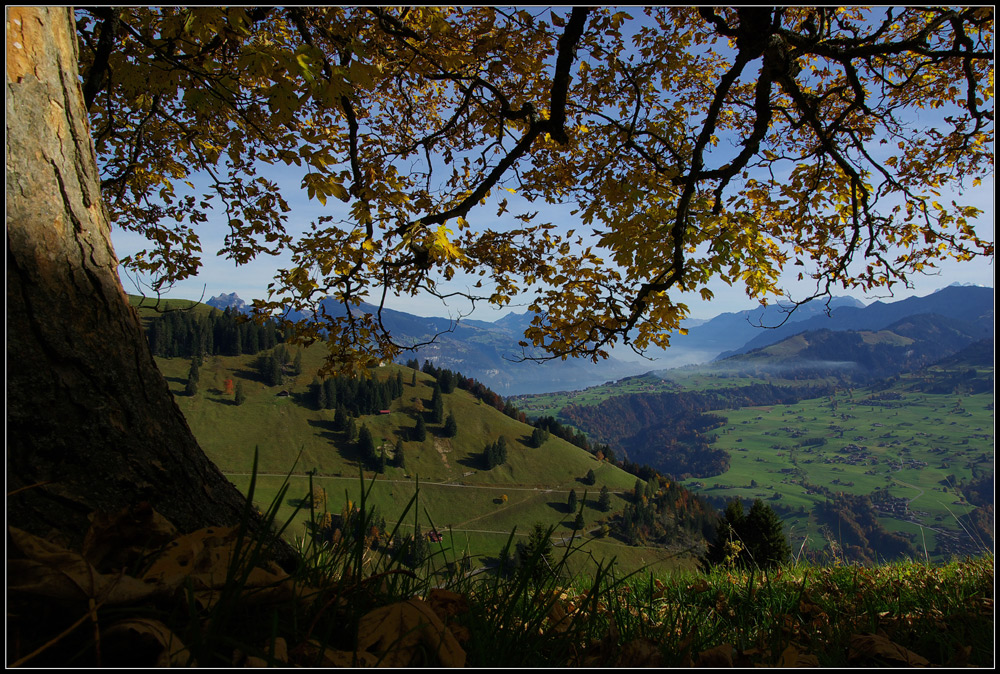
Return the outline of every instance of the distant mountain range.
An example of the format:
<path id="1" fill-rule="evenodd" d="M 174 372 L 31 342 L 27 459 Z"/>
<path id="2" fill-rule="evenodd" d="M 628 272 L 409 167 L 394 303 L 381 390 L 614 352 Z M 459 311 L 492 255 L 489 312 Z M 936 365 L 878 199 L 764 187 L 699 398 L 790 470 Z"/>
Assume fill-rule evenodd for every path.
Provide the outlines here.
<path id="1" fill-rule="evenodd" d="M 381 311 L 382 321 L 397 342 L 403 344 L 431 343 L 405 355 L 403 359 L 431 360 L 437 367 L 446 368 L 478 380 L 502 395 L 561 390 L 575 390 L 650 370 L 649 364 L 629 363 L 612 358 L 596 364 L 577 360 L 537 362 L 523 360 L 536 352 L 522 349 L 518 344 L 530 319 L 528 314 L 510 314 L 494 322 L 466 319 L 458 321 L 442 317 L 424 317 L 386 308 Z M 337 302 L 327 299 L 322 302 L 328 315 L 339 315 L 344 311 Z M 362 303 L 360 311 L 375 313 L 378 307 Z M 292 313 L 288 316 L 294 320 L 302 319 L 304 314 Z"/>
<path id="2" fill-rule="evenodd" d="M 664 361 L 670 366 L 711 361 L 722 353 L 738 349 L 749 341 L 759 336 L 764 337 L 773 332 L 775 327 L 783 324 L 787 327 L 799 325 L 811 319 L 821 322 L 827 318 L 827 313 L 840 308 L 864 308 L 865 304 L 851 297 L 833 297 L 826 301 L 818 300 L 796 307 L 785 303 L 772 304 L 738 312 L 723 313 L 709 320 L 686 325 L 689 334 L 673 336 L 671 346 L 668 350 L 651 350 L 648 355 Z"/>
<path id="3" fill-rule="evenodd" d="M 247 306 L 245 301 L 239 298 L 237 294 L 235 292 L 228 294 L 221 294 L 211 298 L 205 304 L 221 310 L 231 308 L 244 313 L 247 311 Z"/>
<path id="4" fill-rule="evenodd" d="M 722 358 L 700 367 L 712 372 L 726 372 L 740 376 L 772 376 L 790 379 L 807 379 L 820 376 L 838 376 L 857 385 L 926 367 L 991 338 L 991 329 L 978 321 L 965 321 L 931 313 L 908 316 L 872 330 L 836 330 L 828 328 L 804 331 L 769 345 L 744 353 Z"/>
<path id="5" fill-rule="evenodd" d="M 892 303 L 876 302 L 867 306 L 853 298 L 837 297 L 802 305 L 789 315 L 789 306 L 779 304 L 738 312 L 725 313 L 706 321 L 688 323 L 688 335 L 675 335 L 668 350 L 651 350 L 647 355 L 656 360 L 628 361 L 613 357 L 597 364 L 580 360 L 536 362 L 523 360 L 534 353 L 518 346 L 532 315 L 511 313 L 494 322 L 469 319 L 455 320 L 441 317 L 423 317 L 391 309 L 382 309 L 382 320 L 398 343 L 409 344 L 434 341 L 416 350 L 416 357 L 476 379 L 503 395 L 574 390 L 654 370 L 719 360 L 761 349 L 807 331 L 878 331 L 894 325 L 891 330 L 897 337 L 929 342 L 921 356 L 930 358 L 936 344 L 947 345 L 947 354 L 993 334 L 993 289 L 976 286 L 950 286 L 927 296 L 910 298 Z M 246 304 L 234 293 L 215 296 L 207 303 L 218 308 L 232 307 L 245 311 Z M 811 353 L 833 350 L 833 337 L 811 337 Z M 339 304 L 330 299 L 324 301 L 325 310 L 333 316 L 343 311 Z M 905 319 L 926 314 L 938 317 L 917 320 L 907 328 Z M 908 337 L 908 331 L 933 330 L 936 336 L 923 335 Z M 362 304 L 361 311 L 376 312 L 374 305 Z M 305 315 L 292 313 L 289 317 L 298 320 Z"/>
<path id="6" fill-rule="evenodd" d="M 816 316 L 761 332 L 741 345 L 719 354 L 720 359 L 776 343 L 793 335 L 804 331 L 825 329 L 836 330 L 876 330 L 907 317 L 922 314 L 935 314 L 978 326 L 984 331 L 983 336 L 993 333 L 994 289 L 976 286 L 949 286 L 927 296 L 909 298 L 891 303 L 878 301 L 866 306 L 839 306 L 832 309 L 829 316 Z"/>

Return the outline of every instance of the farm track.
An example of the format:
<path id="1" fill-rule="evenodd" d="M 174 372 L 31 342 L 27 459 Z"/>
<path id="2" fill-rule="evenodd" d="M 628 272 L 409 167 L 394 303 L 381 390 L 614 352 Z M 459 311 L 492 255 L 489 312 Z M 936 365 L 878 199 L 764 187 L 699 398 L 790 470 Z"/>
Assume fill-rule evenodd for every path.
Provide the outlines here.
<path id="1" fill-rule="evenodd" d="M 545 493 L 567 493 L 577 487 L 557 488 L 519 487 L 500 484 L 490 485 L 478 485 L 460 484 L 452 482 L 433 482 L 421 480 L 420 484 L 433 486 L 478 489 L 487 489 L 499 491 L 527 491 Z M 289 476 L 285 473 L 266 473 L 258 472 L 257 477 L 279 477 L 308 478 L 308 474 L 294 474 Z M 346 480 L 357 481 L 357 477 L 317 475 L 315 477 L 325 480 Z M 381 479 L 377 481 L 392 484 L 414 484 L 413 479 L 396 480 L 388 479 Z M 250 472 L 229 472 L 223 471 L 224 476 L 252 476 Z M 610 494 L 622 495 L 632 493 L 628 490 L 616 491 L 612 490 Z"/>

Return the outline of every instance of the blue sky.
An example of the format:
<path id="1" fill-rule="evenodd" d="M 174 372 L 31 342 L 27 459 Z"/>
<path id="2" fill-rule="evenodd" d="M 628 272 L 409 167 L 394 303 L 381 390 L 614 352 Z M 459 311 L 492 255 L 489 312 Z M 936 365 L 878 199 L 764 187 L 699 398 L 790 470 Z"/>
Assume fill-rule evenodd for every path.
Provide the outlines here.
<path id="1" fill-rule="evenodd" d="M 277 269 L 290 266 L 290 258 L 286 256 L 263 256 L 238 268 L 232 261 L 216 255 L 228 230 L 223 216 L 217 212 L 210 213 L 209 221 L 199 227 L 203 251 L 202 268 L 198 276 L 179 283 L 163 294 L 165 298 L 206 299 L 219 294 L 235 292 L 247 302 L 267 296 L 267 287 Z M 924 296 L 953 283 L 994 286 L 994 267 L 991 260 L 979 259 L 966 263 L 948 262 L 941 266 L 937 275 L 912 276 L 913 289 L 894 288 L 894 296 L 888 299 L 885 291 L 873 294 L 840 291 L 836 294 L 850 295 L 866 303 L 876 300 L 891 301 L 912 296 Z M 709 287 L 715 294 L 713 301 L 705 302 L 695 293 L 686 298 L 693 318 L 707 319 L 721 313 L 748 309 L 755 305 L 741 289 L 718 281 Z M 321 215 L 332 213 L 342 203 L 331 198 L 325 207 L 314 200 L 310 201 L 298 185 L 283 179 L 286 197 L 291 208 L 288 224 L 290 232 L 299 231 Z M 435 297 L 395 297 L 390 295 L 385 302 L 389 308 L 425 316 L 463 316 L 470 311 L 469 305 L 453 301 L 445 306 Z M 982 186 L 964 195 L 963 199 L 985 211 L 976 222 L 977 233 L 995 241 L 995 206 L 993 180 L 991 176 Z M 536 204 L 532 208 L 539 211 L 539 221 L 557 223 L 561 228 L 583 228 L 570 214 L 573 207 Z M 490 322 L 512 312 L 523 313 L 531 298 L 529 294 L 515 299 L 513 304 L 499 310 L 480 303 L 470 317 Z M 145 239 L 137 234 L 113 228 L 112 239 L 119 259 L 135 252 L 147 245 Z M 483 223 L 496 228 L 495 207 L 488 203 L 468 219 L 473 226 L 480 217 Z M 798 298 L 812 291 L 812 284 L 794 282 L 794 272 L 790 271 L 785 286 Z M 126 292 L 139 293 L 132 279 L 122 271 L 121 279 Z M 454 289 L 467 289 L 473 281 L 463 284 L 461 277 L 457 276 L 449 286 Z"/>

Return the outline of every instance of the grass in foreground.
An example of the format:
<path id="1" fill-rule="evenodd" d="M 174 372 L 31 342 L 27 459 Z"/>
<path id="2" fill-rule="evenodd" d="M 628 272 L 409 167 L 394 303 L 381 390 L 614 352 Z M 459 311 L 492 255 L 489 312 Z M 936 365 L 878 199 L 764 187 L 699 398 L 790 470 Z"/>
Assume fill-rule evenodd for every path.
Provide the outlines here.
<path id="1" fill-rule="evenodd" d="M 620 574 L 614 562 L 599 562 L 593 575 L 571 577 L 567 572 L 569 556 L 585 553 L 576 542 L 545 555 L 540 547 L 517 555 L 512 534 L 504 551 L 492 559 L 465 558 L 460 551 L 432 546 L 422 564 L 407 566 L 413 543 L 397 529 L 389 532 L 396 545 L 374 539 L 368 486 L 329 543 L 298 539 L 296 568 L 286 572 L 268 560 L 271 540 L 248 536 L 249 509 L 241 527 L 204 529 L 181 537 L 149 510 L 142 527 L 123 527 L 123 518 L 99 519 L 82 553 L 72 553 L 13 529 L 10 535 L 21 558 L 8 558 L 8 666 L 290 665 L 313 666 L 742 666 L 765 665 L 808 666 L 991 665 L 994 657 L 993 555 L 936 566 L 907 563 L 866 568 L 794 566 L 768 572 L 725 569 L 655 578 L 647 573 Z M 420 522 L 419 484 L 399 519 Z M 278 535 L 274 505 L 263 516 Z"/>

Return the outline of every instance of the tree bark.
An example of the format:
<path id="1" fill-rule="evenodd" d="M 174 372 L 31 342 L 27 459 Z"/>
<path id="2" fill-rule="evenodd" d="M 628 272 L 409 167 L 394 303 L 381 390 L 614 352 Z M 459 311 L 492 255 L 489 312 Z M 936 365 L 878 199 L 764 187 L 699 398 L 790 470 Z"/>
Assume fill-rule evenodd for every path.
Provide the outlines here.
<path id="1" fill-rule="evenodd" d="M 88 514 L 95 510 L 114 511 L 146 501 L 183 531 L 237 523 L 247 501 L 202 452 L 155 365 L 136 313 L 129 305 L 118 276 L 78 72 L 75 21 L 69 8 L 13 7 L 7 9 L 6 133 L 7 261 L 7 523 L 64 543 L 79 545 L 88 526 Z"/>

